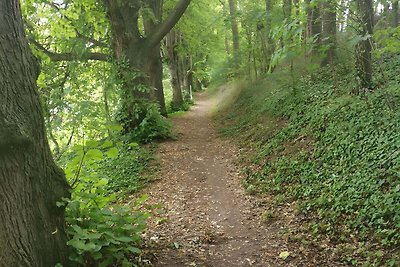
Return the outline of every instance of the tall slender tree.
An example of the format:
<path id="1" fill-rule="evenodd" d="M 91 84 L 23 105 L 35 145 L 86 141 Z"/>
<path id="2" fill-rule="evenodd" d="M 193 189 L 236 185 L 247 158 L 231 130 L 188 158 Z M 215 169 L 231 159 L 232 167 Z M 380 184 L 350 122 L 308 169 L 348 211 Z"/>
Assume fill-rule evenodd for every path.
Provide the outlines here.
<path id="1" fill-rule="evenodd" d="M 239 68 L 239 62 L 240 46 L 240 42 L 239 29 L 237 17 L 237 0 L 228 0 L 229 5 L 230 17 L 232 34 L 233 52 L 234 64 L 236 69 L 235 71 L 237 72 Z"/>
<path id="2" fill-rule="evenodd" d="M 399 24 L 399 0 L 394 0 L 392 3 L 392 25 L 393 27 L 397 27 Z"/>
<path id="3" fill-rule="evenodd" d="M 172 88 L 173 90 L 173 95 L 172 104 L 174 109 L 178 109 L 182 106 L 183 102 L 182 88 L 181 83 L 179 72 L 179 57 L 177 49 L 178 45 L 179 45 L 178 40 L 178 35 L 175 30 L 171 30 L 169 34 L 166 37 L 166 52 L 168 60 L 168 64 L 170 71 Z"/>
<path id="4" fill-rule="evenodd" d="M 312 2 L 309 0 L 305 0 L 307 9 L 307 18 L 308 38 L 309 40 L 313 40 L 313 53 L 314 55 L 318 54 L 318 51 L 321 45 L 321 40 L 322 40 L 321 36 L 322 28 L 321 18 L 320 5 L 318 2 Z"/>
<path id="5" fill-rule="evenodd" d="M 322 61 L 322 65 L 326 65 L 334 63 L 336 56 L 336 37 L 337 25 L 336 21 L 337 19 L 336 4 L 336 0 L 325 0 L 322 4 L 322 13 L 323 33 L 322 31 L 323 42 L 326 47 L 326 54 Z"/>
<path id="6" fill-rule="evenodd" d="M 275 0 L 265 0 L 266 15 L 266 19 L 265 26 L 267 34 L 267 53 L 268 59 L 267 57 L 267 62 L 270 62 L 272 54 L 274 53 L 275 47 L 273 41 L 271 37 L 272 25 L 273 8 Z M 267 68 L 269 69 L 269 65 Z"/>
<path id="7" fill-rule="evenodd" d="M 359 81 L 361 90 L 370 89 L 372 88 L 372 76 L 373 72 L 372 65 L 372 45 L 373 23 L 374 12 L 373 9 L 373 0 L 356 0 L 357 8 L 360 19 L 359 31 L 362 37 L 361 41 L 357 44 L 356 49 L 356 62 L 357 74 Z"/>
<path id="8" fill-rule="evenodd" d="M 69 195 L 68 186 L 63 173 L 55 164 L 52 158 L 45 132 L 44 121 L 36 86 L 36 79 L 39 73 L 38 63 L 31 53 L 24 32 L 19 0 L 0 0 L 0 150 L 0 261 L 2 266 L 53 266 L 59 262 L 67 266 L 68 250 L 66 244 L 66 235 L 64 231 L 64 209 L 57 207 L 56 202 Z"/>

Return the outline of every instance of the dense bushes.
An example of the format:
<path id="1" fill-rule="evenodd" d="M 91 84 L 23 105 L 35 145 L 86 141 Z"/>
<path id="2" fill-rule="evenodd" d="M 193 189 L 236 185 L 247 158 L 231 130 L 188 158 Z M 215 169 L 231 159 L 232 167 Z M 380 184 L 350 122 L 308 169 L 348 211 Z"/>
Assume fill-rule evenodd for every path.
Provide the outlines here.
<path id="1" fill-rule="evenodd" d="M 297 200 L 299 204 L 299 211 L 306 214 L 311 212 L 314 216 L 314 234 L 326 233 L 336 241 L 343 241 L 354 235 L 357 240 L 378 243 L 384 248 L 394 248 L 400 246 L 400 86 L 396 76 L 392 75 L 399 58 L 387 59 L 385 61 L 387 71 L 381 76 L 390 78 L 383 82 L 376 81 L 380 86 L 373 92 L 360 96 L 351 95 L 352 73 L 342 66 L 334 70 L 328 68 L 300 78 L 293 84 L 287 82 L 283 73 L 271 75 L 264 84 L 246 87 L 234 107 L 224 118 L 227 124 L 223 131 L 227 134 L 239 134 L 247 139 L 245 145 L 257 148 L 251 161 L 260 167 L 246 169 L 248 176 L 245 183 L 249 190 L 260 192 L 267 192 Z M 387 255 L 387 264 L 399 264 L 397 256 Z M 377 265 L 384 263 L 376 261 Z"/>

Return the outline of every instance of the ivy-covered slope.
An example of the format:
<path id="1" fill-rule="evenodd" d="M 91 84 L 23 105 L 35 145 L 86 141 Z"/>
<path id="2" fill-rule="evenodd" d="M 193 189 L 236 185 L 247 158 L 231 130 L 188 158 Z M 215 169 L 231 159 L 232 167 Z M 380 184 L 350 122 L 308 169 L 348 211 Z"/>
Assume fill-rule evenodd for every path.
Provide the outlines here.
<path id="1" fill-rule="evenodd" d="M 400 264 L 398 250 L 400 243 L 400 79 L 397 75 L 400 56 L 392 56 L 382 60 L 380 69 L 386 69 L 385 73 L 378 73 L 377 87 L 374 92 L 369 92 L 362 96 L 351 95 L 355 81 L 349 68 L 342 66 L 324 69 L 288 82 L 290 75 L 282 72 L 270 75 L 264 82 L 246 86 L 233 105 L 220 119 L 224 126 L 221 130 L 224 134 L 237 136 L 242 146 L 248 150 L 243 155 L 246 177 L 244 183 L 248 190 L 262 194 L 267 193 L 287 199 L 296 200 L 301 213 L 308 214 L 315 233 L 322 232 L 335 242 L 346 242 L 353 239 L 362 244 L 375 244 L 386 252 L 365 261 L 375 266 Z"/>

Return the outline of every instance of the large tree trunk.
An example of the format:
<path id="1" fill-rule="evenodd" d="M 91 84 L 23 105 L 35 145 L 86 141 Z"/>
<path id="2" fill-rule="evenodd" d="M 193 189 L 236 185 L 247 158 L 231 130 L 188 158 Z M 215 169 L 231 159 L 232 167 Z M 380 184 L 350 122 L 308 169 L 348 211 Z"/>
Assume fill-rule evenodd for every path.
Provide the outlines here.
<path id="1" fill-rule="evenodd" d="M 158 44 L 150 50 L 149 59 L 145 62 L 147 63 L 146 70 L 146 74 L 149 79 L 149 83 L 154 91 L 152 92 L 160 107 L 160 111 L 162 115 L 167 116 L 167 112 L 165 104 L 164 90 L 163 85 L 163 68 L 160 50 L 160 44 Z M 148 5 L 151 9 L 153 11 L 154 17 L 148 19 L 144 21 L 144 25 L 146 36 L 151 36 L 157 29 L 162 20 L 162 0 L 149 0 Z"/>
<path id="2" fill-rule="evenodd" d="M 160 55 L 160 43 L 162 39 L 173 27 L 179 20 L 188 6 L 191 0 L 179 0 L 175 8 L 163 23 L 145 21 L 146 32 L 147 36 L 143 37 L 139 29 L 139 12 L 145 2 L 125 0 L 116 1 L 114 0 L 104 0 L 111 26 L 112 36 L 112 43 L 115 59 L 120 62 L 127 61 L 122 65 L 126 67 L 121 71 L 124 82 L 124 95 L 122 99 L 123 112 L 121 120 L 127 132 L 134 130 L 143 120 L 146 115 L 148 103 L 154 103 L 158 99 L 161 109 L 161 113 L 166 114 L 164 97 L 162 86 L 162 67 Z M 162 0 L 153 0 L 146 3 L 155 13 L 160 19 Z M 141 75 L 136 75 L 138 71 Z"/>
<path id="3" fill-rule="evenodd" d="M 371 56 L 372 48 L 373 21 L 374 12 L 373 11 L 373 0 L 357 0 L 357 7 L 359 15 L 361 19 L 360 31 L 361 35 L 369 38 L 363 38 L 366 40 L 361 40 L 356 47 L 356 64 L 357 74 L 359 79 L 361 91 L 372 88 L 372 75 L 373 71 L 372 66 L 372 54 Z"/>
<path id="4" fill-rule="evenodd" d="M 61 263 L 67 266 L 68 253 L 64 228 L 64 210 L 57 207 L 56 202 L 69 195 L 67 182 L 61 169 L 56 166 L 52 158 L 45 132 L 44 121 L 36 86 L 36 79 L 39 73 L 39 67 L 30 50 L 24 33 L 19 1 L 13 0 L 0 0 L 0 150 L 0 266 L 53 266 L 57 263 Z"/>
<path id="5" fill-rule="evenodd" d="M 336 0 L 326 0 L 323 3 L 323 31 L 322 35 L 323 35 L 324 44 L 327 48 L 326 54 L 322 62 L 322 65 L 326 65 L 334 63 L 336 56 L 336 26 L 337 28 L 336 21 Z"/>
<path id="6" fill-rule="evenodd" d="M 144 63 L 148 53 L 148 49 L 143 46 L 142 39 L 139 29 L 139 17 L 140 3 L 130 3 L 126 0 L 121 1 L 105 0 L 108 16 L 110 20 L 112 35 L 112 46 L 115 59 L 121 65 L 119 71 L 122 82 L 123 90 L 123 94 L 121 98 L 122 106 L 121 118 L 120 119 L 126 132 L 131 131 L 137 127 L 146 115 L 146 111 L 145 102 L 152 102 L 151 95 L 149 91 L 149 84 L 146 84 L 145 73 L 145 67 Z M 147 90 L 143 90 L 143 87 L 147 87 Z"/>
<path id="7" fill-rule="evenodd" d="M 171 76 L 171 83 L 173 91 L 173 96 L 172 103 L 173 109 L 180 109 L 183 104 L 183 99 L 181 83 L 179 75 L 179 59 L 178 54 L 176 49 L 178 42 L 177 34 L 174 29 L 167 35 L 166 42 L 166 47 L 168 58 L 168 64 Z"/>

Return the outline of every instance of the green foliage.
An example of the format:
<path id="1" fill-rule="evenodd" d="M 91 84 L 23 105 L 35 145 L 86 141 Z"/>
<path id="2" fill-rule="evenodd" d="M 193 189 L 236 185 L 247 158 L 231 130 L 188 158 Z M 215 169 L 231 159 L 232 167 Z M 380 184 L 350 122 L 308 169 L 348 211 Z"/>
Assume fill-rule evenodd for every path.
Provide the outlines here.
<path id="1" fill-rule="evenodd" d="M 377 55 L 381 55 L 388 52 L 391 53 L 399 53 L 400 51 L 400 26 L 399 26 L 395 28 L 390 27 L 385 29 L 381 29 L 375 32 L 374 36 L 379 46 L 376 50 Z"/>
<path id="2" fill-rule="evenodd" d="M 269 63 L 269 69 L 270 73 L 284 58 L 291 60 L 293 59 L 303 52 L 305 51 L 301 48 L 302 42 L 301 34 L 303 29 L 300 25 L 299 21 L 295 19 L 289 22 L 285 18 L 285 21 L 281 24 L 276 26 L 271 32 L 269 37 L 281 48 L 277 48 L 274 52 Z"/>
<path id="3" fill-rule="evenodd" d="M 137 256 L 142 252 L 139 248 L 141 241 L 141 234 L 146 226 L 146 220 L 150 214 L 139 211 L 141 205 L 146 198 L 144 197 L 139 201 L 126 207 L 114 205 L 112 208 L 102 207 L 98 205 L 91 205 L 92 198 L 89 202 L 87 196 L 77 195 L 78 199 L 69 201 L 67 209 L 67 222 L 69 225 L 67 232 L 71 238 L 67 244 L 73 249 L 69 259 L 81 265 L 88 266 L 109 266 L 118 262 L 123 266 L 132 266 L 137 260 Z M 98 196 L 93 200 L 99 200 Z"/>
<path id="4" fill-rule="evenodd" d="M 130 135 L 132 140 L 144 143 L 147 143 L 154 140 L 167 139 L 171 137 L 171 130 L 172 126 L 170 122 L 159 113 L 157 105 L 153 104 L 149 104 L 146 108 L 146 113 L 143 119 L 139 125 Z"/>
<path id="5" fill-rule="evenodd" d="M 107 186 L 107 190 L 113 192 L 118 192 L 121 194 L 126 194 L 137 193 L 151 178 L 147 171 L 152 167 L 150 163 L 153 159 L 152 151 L 141 147 L 136 143 L 132 143 L 127 145 L 126 145 L 120 149 L 118 157 L 104 159 L 100 167 L 102 172 L 109 178 Z"/>
<path id="6" fill-rule="evenodd" d="M 294 86 L 286 82 L 287 78 L 281 73 L 270 76 L 264 85 L 252 86 L 243 92 L 232 111 L 225 118 L 229 125 L 223 131 L 228 134 L 240 135 L 246 146 L 250 146 L 256 150 L 249 161 L 261 167 L 253 169 L 246 167 L 247 178 L 244 184 L 252 191 L 263 192 L 298 200 L 301 213 L 314 214 L 312 231 L 316 238 L 327 233 L 333 241 L 355 240 L 371 242 L 382 248 L 394 248 L 400 245 L 400 131 L 400 115 L 399 111 L 400 99 L 398 77 L 390 74 L 397 69 L 398 56 L 385 59 L 384 76 L 389 78 L 384 87 L 362 98 L 351 96 L 353 75 L 345 66 L 337 67 L 336 71 L 324 69 L 299 79 Z M 388 253 L 378 259 L 370 254 L 362 254 L 366 261 L 376 261 L 375 267 L 400 260 Z"/>
<path id="7" fill-rule="evenodd" d="M 115 144 L 111 141 L 87 141 L 81 146 L 75 146 L 67 157 L 63 159 L 65 163 L 65 172 L 68 180 L 73 188 L 71 199 L 67 199 L 58 205 L 66 205 L 66 212 L 67 232 L 69 236 L 68 244 L 71 248 L 70 259 L 81 266 L 109 266 L 115 264 L 119 264 L 123 266 L 131 266 L 136 264 L 140 253 L 141 235 L 146 226 L 146 220 L 149 216 L 149 212 L 143 211 L 143 205 L 148 196 L 144 196 L 132 203 L 124 204 L 116 204 L 117 198 L 113 191 L 131 191 L 142 186 L 143 182 L 139 177 L 147 165 L 149 157 L 138 155 L 145 151 L 136 144 L 131 144 L 130 150 L 121 152 L 121 144 Z M 130 160 L 131 167 L 126 165 L 126 160 Z M 128 187 L 127 178 L 131 184 Z M 126 177 L 131 174 L 134 178 Z"/>

